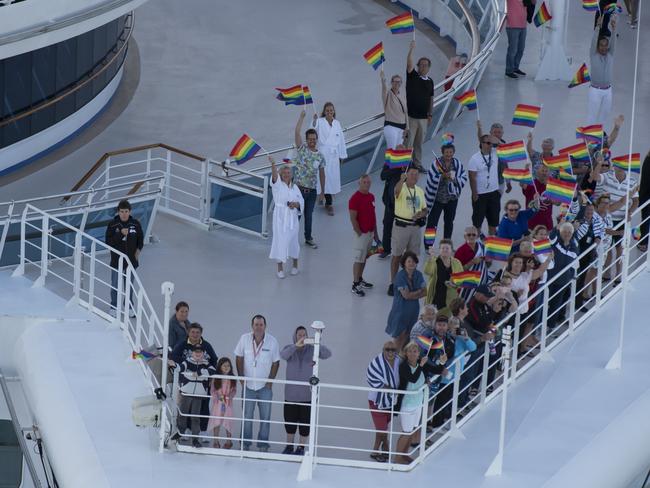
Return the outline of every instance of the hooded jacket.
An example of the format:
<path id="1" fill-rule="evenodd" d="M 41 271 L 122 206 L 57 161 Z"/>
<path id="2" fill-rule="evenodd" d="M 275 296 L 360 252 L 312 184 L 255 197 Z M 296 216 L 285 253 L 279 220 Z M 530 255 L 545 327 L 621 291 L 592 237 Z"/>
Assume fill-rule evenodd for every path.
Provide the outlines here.
<path id="1" fill-rule="evenodd" d="M 108 225 L 106 231 L 105 240 L 106 244 L 126 255 L 134 268 L 138 268 L 138 261 L 136 258 L 136 251 L 142 250 L 144 242 L 144 237 L 140 222 L 131 216 L 126 222 L 122 222 L 118 214 Z M 111 255 L 110 266 L 118 269 L 119 255 L 111 250 Z M 121 229 L 128 229 L 128 236 L 122 236 Z"/>
<path id="2" fill-rule="evenodd" d="M 312 374 L 314 346 L 309 343 L 300 348 L 295 345 L 296 339 L 296 332 L 294 332 L 292 339 L 292 343 L 284 346 L 280 353 L 281 358 L 287 361 L 286 374 L 286 379 L 292 381 L 307 381 L 311 378 Z M 285 400 L 293 402 L 309 402 L 311 398 L 311 392 L 309 387 L 305 386 L 287 384 L 285 387 Z M 319 354 L 320 359 L 328 359 L 332 354 L 330 350 L 321 343 Z"/>
<path id="3" fill-rule="evenodd" d="M 179 382 L 181 391 L 186 394 L 207 395 L 209 392 L 210 375 L 218 374 L 216 369 L 208 364 L 205 360 L 199 363 L 195 362 L 191 357 L 181 362 L 180 367 Z"/>

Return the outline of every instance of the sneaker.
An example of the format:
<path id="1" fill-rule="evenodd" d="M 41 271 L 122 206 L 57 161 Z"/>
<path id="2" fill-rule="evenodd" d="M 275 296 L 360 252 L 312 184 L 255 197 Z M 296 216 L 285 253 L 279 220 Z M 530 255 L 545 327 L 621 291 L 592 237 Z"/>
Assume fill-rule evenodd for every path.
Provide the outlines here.
<path id="1" fill-rule="evenodd" d="M 286 454 L 289 455 L 294 454 L 294 447 L 291 445 L 287 445 L 282 452 L 282 454 Z"/>
<path id="2" fill-rule="evenodd" d="M 194 438 L 192 441 L 192 446 L 196 448 L 201 448 L 202 446 L 199 440 L 200 439 Z"/>
<path id="3" fill-rule="evenodd" d="M 512 73 L 506 73 L 505 76 L 513 79 L 518 79 L 518 77 L 514 72 Z"/>
<path id="4" fill-rule="evenodd" d="M 302 456 L 304 455 L 304 446 L 299 446 L 295 449 L 294 453 L 295 455 Z"/>
<path id="5" fill-rule="evenodd" d="M 242 450 L 245 451 L 250 451 L 250 445 L 243 445 Z"/>
<path id="6" fill-rule="evenodd" d="M 388 296 L 394 296 L 394 288 L 392 283 L 391 283 L 388 288 L 387 293 Z"/>
<path id="7" fill-rule="evenodd" d="M 109 311 L 110 316 L 117 318 L 117 312 L 115 308 L 111 308 Z"/>
<path id="8" fill-rule="evenodd" d="M 513 71 L 515 72 L 514 73 L 518 75 L 525 76 L 526 76 L 526 73 L 520 70 L 521 69 L 517 69 Z"/>
<path id="9" fill-rule="evenodd" d="M 365 292 L 361 289 L 361 284 L 359 283 L 353 283 L 351 290 L 352 293 L 360 297 L 364 297 L 365 296 Z"/>
<path id="10" fill-rule="evenodd" d="M 306 239 L 305 244 L 313 249 L 317 249 L 318 247 L 318 246 L 312 238 L 311 240 L 307 240 Z"/>
<path id="11" fill-rule="evenodd" d="M 378 257 L 381 259 L 385 259 L 389 257 L 391 253 L 386 251 L 380 253 Z"/>
<path id="12" fill-rule="evenodd" d="M 362 278 L 359 283 L 359 285 L 363 288 L 369 289 L 373 288 L 374 285 L 368 282 L 367 282 Z"/>
<path id="13" fill-rule="evenodd" d="M 286 275 L 285 275 L 284 271 L 279 271 L 276 273 L 278 278 L 280 279 L 284 279 Z"/>
<path id="14" fill-rule="evenodd" d="M 129 318 L 136 318 L 136 313 L 132 308 L 129 314 Z"/>
<path id="15" fill-rule="evenodd" d="M 294 276 L 298 274 L 299 272 L 298 268 L 294 267 L 291 270 L 290 274 Z"/>

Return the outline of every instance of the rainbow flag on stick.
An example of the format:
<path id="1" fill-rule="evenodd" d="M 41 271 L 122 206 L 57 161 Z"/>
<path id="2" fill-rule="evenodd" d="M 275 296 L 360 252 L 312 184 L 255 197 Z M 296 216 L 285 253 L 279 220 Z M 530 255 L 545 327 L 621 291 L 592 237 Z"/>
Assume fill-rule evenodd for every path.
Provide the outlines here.
<path id="1" fill-rule="evenodd" d="M 509 255 L 512 247 L 512 239 L 501 238 L 493 236 L 485 237 L 484 246 L 485 244 L 485 258 L 501 261 L 507 261 Z"/>
<path id="2" fill-rule="evenodd" d="M 571 82 L 568 86 L 570 88 L 589 82 L 591 80 L 589 72 L 587 66 L 584 62 L 578 70 L 574 76 Z M 597 1 L 596 4 L 597 6 Z"/>
<path id="3" fill-rule="evenodd" d="M 475 90 L 471 89 L 456 97 L 454 97 L 459 103 L 471 111 L 477 109 L 478 105 L 477 104 L 477 98 Z"/>
<path id="4" fill-rule="evenodd" d="M 309 104 L 313 104 L 313 99 L 310 90 L 308 86 L 302 86 L 303 92 L 303 100 L 305 105 Z"/>
<path id="5" fill-rule="evenodd" d="M 385 152 L 385 163 L 388 167 L 392 169 L 405 168 L 409 166 L 412 160 L 412 149 L 387 149 Z"/>
<path id="6" fill-rule="evenodd" d="M 568 153 L 561 153 L 556 156 L 551 156 L 543 158 L 543 162 L 549 169 L 554 170 L 567 170 L 571 169 L 571 165 L 570 158 Z"/>
<path id="7" fill-rule="evenodd" d="M 438 341 L 434 343 L 433 343 L 431 347 L 432 350 L 444 350 L 444 344 L 442 341 Z"/>
<path id="8" fill-rule="evenodd" d="M 479 286 L 481 279 L 481 271 L 464 271 L 462 272 L 452 273 L 450 279 L 451 277 L 451 283 L 459 287 L 466 288 L 475 288 Z"/>
<path id="9" fill-rule="evenodd" d="M 239 165 L 244 163 L 254 157 L 261 148 L 251 137 L 244 133 L 237 142 L 230 153 L 231 160 Z"/>
<path id="10" fill-rule="evenodd" d="M 431 348 L 433 343 L 433 339 L 431 338 L 425 337 L 427 336 L 418 335 L 415 339 L 415 341 L 421 348 L 426 350 L 428 352 Z"/>
<path id="11" fill-rule="evenodd" d="M 379 43 L 366 52 L 363 56 L 368 64 L 372 66 L 374 70 L 381 66 L 385 61 L 383 46 L 383 42 L 379 42 Z"/>
<path id="12" fill-rule="evenodd" d="M 302 104 L 303 94 L 303 89 L 302 85 L 296 85 L 289 88 L 274 88 L 279 92 L 276 96 L 277 99 L 285 102 L 285 105 L 289 105 L 291 104 L 298 105 Z"/>
<path id="13" fill-rule="evenodd" d="M 559 152 L 561 154 L 567 154 L 576 162 L 591 162 L 590 157 L 588 149 L 584 141 L 577 143 L 577 144 L 560 149 Z"/>
<path id="14" fill-rule="evenodd" d="M 602 143 L 604 133 L 602 124 L 588 125 L 590 126 L 578 127 L 576 130 L 576 138 L 580 139 L 581 138 L 585 140 L 585 142 L 592 142 L 598 144 Z"/>
<path id="15" fill-rule="evenodd" d="M 396 34 L 409 33 L 414 31 L 414 20 L 412 14 L 408 12 L 392 18 L 386 21 L 386 25 L 390 30 L 392 34 Z"/>
<path id="16" fill-rule="evenodd" d="M 571 173 L 570 173 L 564 170 L 560 170 L 558 174 L 558 178 L 562 181 L 567 182 L 574 184 L 576 183 L 577 179 L 578 178 Z"/>
<path id="17" fill-rule="evenodd" d="M 426 228 L 424 234 L 424 238 L 425 244 L 429 246 L 433 245 L 434 242 L 436 237 L 436 230 L 435 226 L 430 228 Z"/>
<path id="18" fill-rule="evenodd" d="M 547 182 L 546 189 L 544 193 L 545 197 L 553 201 L 563 204 L 569 205 L 571 202 L 575 193 L 576 184 L 549 177 Z"/>
<path id="19" fill-rule="evenodd" d="M 148 361 L 158 356 L 154 354 L 146 351 L 142 350 L 138 353 L 137 354 L 134 350 L 132 353 L 131 358 L 134 360 L 140 359 L 144 361 Z"/>
<path id="20" fill-rule="evenodd" d="M 515 109 L 513 118 L 512 125 L 517 125 L 529 127 L 534 128 L 539 117 L 541 111 L 541 107 L 537 106 L 522 104 L 517 104 Z"/>
<path id="21" fill-rule="evenodd" d="M 599 10 L 599 4 L 598 0 L 582 0 L 582 5 L 583 9 L 590 12 Z"/>
<path id="22" fill-rule="evenodd" d="M 533 184 L 533 179 L 529 168 L 517 169 L 505 168 L 502 174 L 504 179 L 513 180 L 523 184 Z"/>
<path id="23" fill-rule="evenodd" d="M 533 21 L 536 27 L 539 27 L 547 22 L 552 19 L 552 17 L 544 1 L 533 18 Z"/>
<path id="24" fill-rule="evenodd" d="M 630 154 L 611 158 L 613 166 L 627 171 L 629 167 L 631 172 L 636 173 L 640 173 L 640 153 L 634 153 Z"/>
<path id="25" fill-rule="evenodd" d="M 497 148 L 497 152 L 498 158 L 501 162 L 508 163 L 527 160 L 527 155 L 524 143 L 523 141 L 515 141 L 515 142 L 504 144 L 499 145 Z"/>
<path id="26" fill-rule="evenodd" d="M 533 241 L 533 247 L 535 255 L 540 255 L 553 253 L 552 245 L 549 239 L 545 238 L 540 240 Z"/>

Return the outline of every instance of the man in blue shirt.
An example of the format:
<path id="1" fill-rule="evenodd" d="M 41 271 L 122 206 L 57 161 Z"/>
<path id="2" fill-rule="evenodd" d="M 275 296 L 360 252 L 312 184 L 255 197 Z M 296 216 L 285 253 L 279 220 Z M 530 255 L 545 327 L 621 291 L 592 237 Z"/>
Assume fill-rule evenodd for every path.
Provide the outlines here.
<path id="1" fill-rule="evenodd" d="M 502 238 L 513 239 L 513 244 L 511 252 L 518 252 L 520 243 L 529 233 L 528 222 L 537 212 L 539 208 L 539 195 L 536 195 L 534 200 L 532 201 L 529 209 L 521 211 L 521 204 L 516 200 L 509 200 L 505 206 L 505 214 L 500 222 L 497 231 L 497 236 Z"/>

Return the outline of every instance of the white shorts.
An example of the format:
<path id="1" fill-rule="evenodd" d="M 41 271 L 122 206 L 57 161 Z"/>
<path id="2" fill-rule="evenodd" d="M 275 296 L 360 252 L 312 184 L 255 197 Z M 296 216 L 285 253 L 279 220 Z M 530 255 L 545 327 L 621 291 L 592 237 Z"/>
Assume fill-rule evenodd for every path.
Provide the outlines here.
<path id="1" fill-rule="evenodd" d="M 611 239 L 607 240 L 603 240 L 596 246 L 597 257 L 592 265 L 592 269 L 598 269 L 599 267 L 604 268 L 608 255 L 611 250 Z"/>
<path id="2" fill-rule="evenodd" d="M 401 426 L 404 433 L 411 433 L 420 427 L 420 421 L 422 412 L 422 408 L 417 408 L 413 409 L 402 409 L 399 414 Z"/>
<path id="3" fill-rule="evenodd" d="M 360 237 L 354 232 L 353 239 L 354 261 L 356 263 L 365 263 L 367 258 L 368 251 L 371 247 L 374 235 L 374 232 L 362 233 Z"/>

